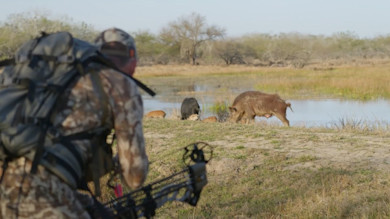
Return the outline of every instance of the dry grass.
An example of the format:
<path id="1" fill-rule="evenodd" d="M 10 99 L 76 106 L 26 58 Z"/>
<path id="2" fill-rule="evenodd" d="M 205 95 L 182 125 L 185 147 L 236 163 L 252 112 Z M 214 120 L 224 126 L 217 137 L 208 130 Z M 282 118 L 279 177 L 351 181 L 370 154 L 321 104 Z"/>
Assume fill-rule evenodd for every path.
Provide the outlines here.
<path id="1" fill-rule="evenodd" d="M 264 67 L 260 66 L 240 65 L 191 65 L 187 64 L 179 65 L 162 65 L 142 66 L 138 66 L 136 72 L 137 77 L 159 76 L 194 76 L 199 75 L 235 73 L 256 73 L 263 72 L 268 73 L 279 72 L 287 70 L 296 71 L 308 70 L 319 71 L 327 71 L 337 69 L 360 68 L 368 68 L 382 66 L 386 67 L 390 65 L 390 60 L 360 60 L 353 63 L 345 64 L 345 62 L 332 61 L 324 62 L 323 61 L 313 64 L 309 65 L 302 69 L 298 69 L 290 67 Z"/>
<path id="2" fill-rule="evenodd" d="M 390 134 L 387 129 L 380 132 L 361 131 L 359 127 L 343 129 L 285 127 L 261 124 L 245 125 L 226 123 L 207 123 L 166 119 L 158 120 L 149 119 L 144 122 L 147 150 L 151 164 L 148 182 L 167 176 L 184 167 L 181 162 L 182 148 L 190 143 L 197 141 L 204 141 L 214 146 L 214 159 L 207 165 L 208 182 L 196 207 L 176 202 L 165 205 L 157 211 L 156 218 L 388 218 L 390 214 L 390 166 L 388 160 L 390 156 Z"/>
<path id="3" fill-rule="evenodd" d="M 292 70 L 275 73 L 266 78 L 267 79 L 256 87 L 261 90 L 276 90 L 283 93 L 289 93 L 293 92 L 298 93 L 310 93 L 318 95 L 318 96 L 325 95 L 333 97 L 353 99 L 360 99 L 364 100 L 382 98 L 390 98 L 390 77 L 388 77 L 390 65 L 383 65 L 379 66 L 351 67 L 346 67 L 329 70 L 314 71 L 312 70 Z"/>
<path id="4" fill-rule="evenodd" d="M 136 76 L 142 79 L 144 77 L 167 76 L 177 76 L 200 77 L 224 75 L 238 75 L 242 74 L 249 75 L 253 75 L 259 82 L 255 85 L 255 89 L 273 93 L 277 93 L 284 97 L 289 99 L 293 98 L 297 99 L 318 97 L 333 98 L 340 98 L 364 100 L 369 100 L 381 98 L 390 99 L 390 79 L 389 75 L 390 63 L 381 63 L 379 64 L 374 64 L 341 66 L 328 68 L 313 67 L 313 66 L 301 69 L 287 68 L 289 67 L 279 68 L 244 66 L 235 65 L 229 66 L 194 66 L 190 65 L 176 66 L 147 66 L 138 68 Z M 233 83 L 231 82 L 223 82 L 223 76 L 220 83 Z M 239 80 L 234 83 L 242 83 Z M 224 84 L 220 85 L 224 88 Z"/>
<path id="5" fill-rule="evenodd" d="M 155 218 L 390 218 L 390 136 L 388 124 L 367 125 L 364 121 L 343 119 L 331 127 L 306 128 L 302 127 L 282 127 L 278 125 L 263 123 L 247 125 L 224 123 L 205 123 L 173 119 L 151 120 L 144 120 L 144 128 L 148 153 L 151 162 L 148 182 L 167 176 L 182 168 L 181 159 L 181 148 L 195 141 L 206 141 L 215 147 L 214 158 L 207 166 L 209 182 L 202 193 L 198 205 L 194 207 L 180 203 L 167 204 L 158 210 Z M 165 66 L 139 67 L 136 75 L 140 77 L 169 76 L 177 76 L 204 77 L 208 75 L 241 74 L 252 74 L 260 77 L 259 89 L 280 89 L 283 96 L 301 95 L 306 92 L 310 92 L 310 97 L 317 95 L 363 99 L 378 98 L 390 98 L 389 63 L 375 65 L 344 66 L 334 67 L 311 67 L 302 69 L 231 66 Z M 172 115 L 179 115 L 179 112 L 172 112 Z"/>
<path id="6" fill-rule="evenodd" d="M 155 65 L 151 66 L 141 66 L 137 67 L 136 76 L 142 78 L 142 77 L 165 76 L 194 76 L 209 75 L 220 74 L 243 73 L 255 73 L 261 71 L 265 71 L 270 72 L 277 71 L 281 68 L 268 68 L 251 66 L 237 65 L 232 65 L 228 66 L 224 65 L 196 65 L 198 66 L 190 65 Z"/>

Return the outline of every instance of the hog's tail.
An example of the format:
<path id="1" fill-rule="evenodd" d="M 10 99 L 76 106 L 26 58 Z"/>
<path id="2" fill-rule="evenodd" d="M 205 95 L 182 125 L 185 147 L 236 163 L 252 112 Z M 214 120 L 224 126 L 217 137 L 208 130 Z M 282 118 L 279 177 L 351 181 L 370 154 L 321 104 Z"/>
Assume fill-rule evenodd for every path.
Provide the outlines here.
<path id="1" fill-rule="evenodd" d="M 290 103 L 286 103 L 287 107 L 289 107 L 290 108 L 292 112 L 294 112 L 292 108 L 291 109 L 291 104 Z"/>

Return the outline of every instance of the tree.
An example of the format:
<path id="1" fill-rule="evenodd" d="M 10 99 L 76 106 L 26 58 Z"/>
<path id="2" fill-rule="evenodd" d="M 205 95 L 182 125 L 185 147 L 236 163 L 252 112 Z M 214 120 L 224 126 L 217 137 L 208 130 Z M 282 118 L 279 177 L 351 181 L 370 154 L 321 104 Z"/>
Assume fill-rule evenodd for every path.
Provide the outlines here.
<path id="1" fill-rule="evenodd" d="M 239 43 L 232 40 L 227 40 L 229 41 L 221 41 L 215 44 L 215 47 L 217 55 L 224 61 L 226 65 L 235 64 L 243 64 L 245 63 L 243 59 L 243 46 Z"/>
<path id="2" fill-rule="evenodd" d="M 97 36 L 98 32 L 94 30 L 91 26 L 85 23 L 77 24 L 73 24 L 71 21 L 64 18 L 60 20 L 58 19 L 49 19 L 47 13 L 39 12 L 33 12 L 31 13 L 26 13 L 14 14 L 10 16 L 7 20 L 4 25 L 0 26 L 0 58 L 4 58 L 13 56 L 17 48 L 24 42 L 35 37 L 39 36 L 41 31 L 48 32 L 48 33 L 60 31 L 69 31 L 74 36 L 80 38 L 84 40 L 91 41 Z"/>
<path id="3" fill-rule="evenodd" d="M 134 33 L 134 38 L 136 43 L 139 62 L 141 65 L 144 64 L 150 64 L 154 62 L 166 64 L 166 63 L 170 59 L 166 60 L 161 58 L 164 57 L 164 50 L 165 50 L 164 46 L 161 42 L 158 37 L 148 31 L 137 31 L 139 32 Z"/>
<path id="4" fill-rule="evenodd" d="M 219 37 L 223 37 L 225 30 L 216 26 L 206 26 L 206 18 L 196 13 L 192 13 L 192 14 L 186 17 L 185 16 L 180 18 L 176 21 L 170 23 L 167 27 L 162 30 L 160 35 L 163 40 L 164 41 L 173 45 L 180 45 L 180 54 L 186 58 L 190 62 L 194 65 L 196 64 L 196 60 L 198 57 L 198 47 L 206 41 L 213 40 Z"/>

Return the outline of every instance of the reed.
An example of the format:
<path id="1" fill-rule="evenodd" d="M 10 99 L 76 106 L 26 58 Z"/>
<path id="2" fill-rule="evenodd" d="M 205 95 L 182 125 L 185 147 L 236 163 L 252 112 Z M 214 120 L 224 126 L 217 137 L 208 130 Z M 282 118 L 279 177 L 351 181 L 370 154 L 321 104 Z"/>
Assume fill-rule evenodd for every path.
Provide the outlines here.
<path id="1" fill-rule="evenodd" d="M 382 121 L 377 121 L 371 122 L 363 120 L 365 119 L 347 118 L 338 118 L 340 119 L 336 122 L 332 123 L 328 128 L 335 129 L 341 131 L 345 131 L 345 130 L 365 133 L 372 132 L 381 133 L 385 133 L 389 131 L 390 129 L 390 124 L 386 122 Z"/>
<path id="2" fill-rule="evenodd" d="M 217 101 L 211 106 L 209 108 L 210 111 L 217 115 L 218 121 L 222 122 L 226 121 L 229 116 L 229 111 L 228 107 L 230 106 L 228 102 L 226 101 Z"/>

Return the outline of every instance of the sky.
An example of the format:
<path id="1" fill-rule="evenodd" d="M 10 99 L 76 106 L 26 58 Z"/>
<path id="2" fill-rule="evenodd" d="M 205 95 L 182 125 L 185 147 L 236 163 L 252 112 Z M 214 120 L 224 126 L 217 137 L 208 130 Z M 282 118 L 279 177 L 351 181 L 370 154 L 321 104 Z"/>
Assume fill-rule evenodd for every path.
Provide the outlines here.
<path id="1" fill-rule="evenodd" d="M 117 27 L 130 32 L 145 31 L 157 34 L 171 22 L 176 21 L 180 18 L 188 16 L 194 12 L 205 17 L 206 25 L 214 25 L 226 29 L 226 37 L 237 37 L 249 34 L 265 33 L 270 34 L 289 33 L 293 32 L 297 33 L 329 36 L 341 32 L 350 32 L 362 38 L 368 38 L 390 34 L 390 0 L 384 0 L 191 0 L 113 0 L 109 1 L 103 0 L 65 0 L 61 1 L 49 0 L 0 0 L 1 6 L 0 23 L 5 23 L 11 14 L 38 12 L 48 14 L 49 18 L 60 18 L 65 17 L 76 23 L 83 22 L 93 26 L 97 31 L 112 27 Z"/>

